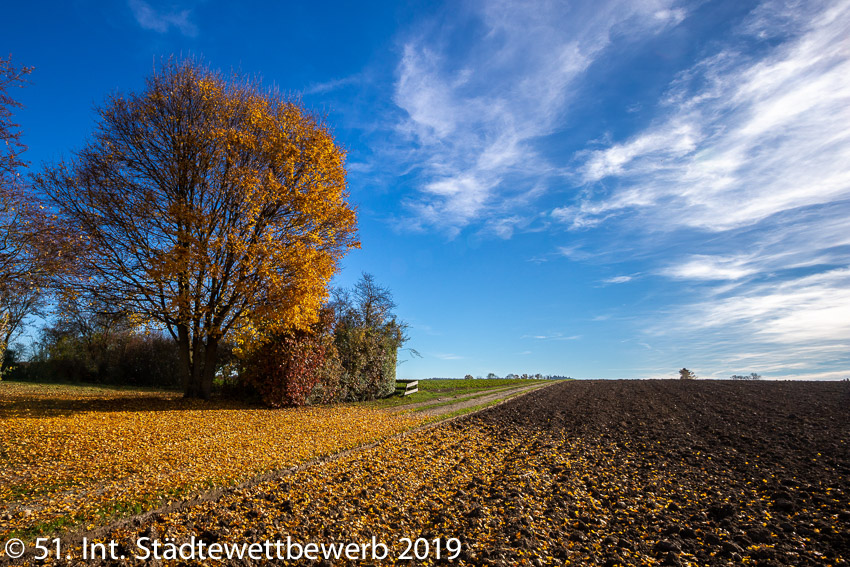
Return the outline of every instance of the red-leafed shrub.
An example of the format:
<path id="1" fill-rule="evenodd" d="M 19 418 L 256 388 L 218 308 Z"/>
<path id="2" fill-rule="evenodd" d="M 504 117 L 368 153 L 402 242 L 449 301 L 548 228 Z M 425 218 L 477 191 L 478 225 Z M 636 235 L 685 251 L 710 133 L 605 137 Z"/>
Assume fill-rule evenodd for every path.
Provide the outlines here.
<path id="1" fill-rule="evenodd" d="M 245 362 L 244 374 L 246 381 L 254 387 L 262 398 L 264 403 L 272 407 L 291 406 L 300 406 L 306 403 L 320 403 L 334 400 L 339 377 L 338 362 L 329 329 L 332 325 L 332 312 L 326 310 L 317 324 L 308 331 L 290 331 L 273 336 L 262 345 L 253 350 Z"/>

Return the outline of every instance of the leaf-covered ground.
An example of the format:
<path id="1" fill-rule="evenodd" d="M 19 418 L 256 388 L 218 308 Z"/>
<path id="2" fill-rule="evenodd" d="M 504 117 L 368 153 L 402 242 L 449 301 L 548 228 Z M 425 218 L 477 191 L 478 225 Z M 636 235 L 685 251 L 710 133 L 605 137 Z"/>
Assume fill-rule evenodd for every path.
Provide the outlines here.
<path id="1" fill-rule="evenodd" d="M 846 384 L 666 382 L 573 382 L 552 386 L 470 417 L 389 440 L 369 449 L 223 495 L 220 499 L 112 527 L 97 534 L 101 540 L 115 539 L 131 558 L 139 537 L 179 543 L 195 538 L 211 544 L 293 540 L 302 543 L 361 543 L 375 540 L 390 545 L 388 564 L 405 549 L 399 538 L 460 538 L 462 550 L 454 565 L 847 565 L 850 554 L 850 493 L 848 445 L 850 390 Z M 413 563 L 438 563 L 433 556 Z"/>
<path id="2" fill-rule="evenodd" d="M 282 541 L 323 544 L 383 542 L 391 549 L 382 564 L 439 564 L 433 547 L 427 560 L 394 561 L 406 548 L 400 538 L 460 539 L 461 553 L 450 565 L 730 565 L 803 566 L 847 565 L 850 560 L 850 386 L 841 383 L 641 382 L 601 382 L 559 383 L 467 418 L 390 439 L 368 449 L 226 493 L 219 498 L 111 526 L 86 535 L 105 541 L 114 540 L 127 559 L 105 563 L 135 563 L 139 538 L 179 544 L 195 539 L 208 545 Z M 369 564 L 373 561 L 300 561 L 293 564 Z M 62 563 L 90 565 L 68 541 L 74 559 Z M 254 564 L 246 559 L 230 559 L 226 564 Z"/>
<path id="3" fill-rule="evenodd" d="M 419 423 L 420 418 L 353 406 L 270 410 L 247 407 L 236 403 L 187 401 L 172 393 L 0 382 L 0 542 L 11 536 L 29 537 L 78 524 L 92 527 L 111 518 L 143 510 L 215 486 L 227 486 L 269 471 L 287 468 L 318 456 L 332 454 L 403 430 Z"/>

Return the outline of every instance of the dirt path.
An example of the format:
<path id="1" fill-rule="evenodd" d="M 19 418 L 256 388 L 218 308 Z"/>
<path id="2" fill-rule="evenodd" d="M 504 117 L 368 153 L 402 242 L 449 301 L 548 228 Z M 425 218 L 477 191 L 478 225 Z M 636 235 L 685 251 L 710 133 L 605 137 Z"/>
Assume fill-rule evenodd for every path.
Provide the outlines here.
<path id="1" fill-rule="evenodd" d="M 466 409 L 478 406 L 489 405 L 496 401 L 501 401 L 521 395 L 537 389 L 553 385 L 556 381 L 549 384 L 535 384 L 503 388 L 488 392 L 476 392 L 468 394 L 442 397 L 437 399 L 400 406 L 395 409 L 399 412 L 413 411 L 418 415 L 431 418 L 454 413 Z"/>

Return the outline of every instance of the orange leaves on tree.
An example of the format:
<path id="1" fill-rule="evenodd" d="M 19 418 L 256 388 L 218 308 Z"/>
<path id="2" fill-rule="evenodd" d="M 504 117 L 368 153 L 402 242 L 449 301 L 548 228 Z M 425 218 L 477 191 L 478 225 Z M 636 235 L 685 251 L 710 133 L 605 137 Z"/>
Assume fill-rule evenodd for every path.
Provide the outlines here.
<path id="1" fill-rule="evenodd" d="M 68 230 L 78 233 L 74 275 L 63 282 L 67 289 L 87 294 L 165 327 L 177 341 L 183 355 L 187 397 L 208 397 L 215 370 L 215 353 L 223 337 L 233 333 L 242 346 L 284 329 L 309 329 L 327 296 L 327 286 L 346 250 L 357 246 L 355 210 L 347 204 L 345 154 L 322 123 L 295 102 L 264 91 L 257 84 L 234 77 L 226 78 L 190 61 L 167 62 L 149 79 L 143 93 L 113 96 L 99 111 L 99 125 L 92 142 L 71 162 L 47 169 L 37 183 L 48 194 Z"/>

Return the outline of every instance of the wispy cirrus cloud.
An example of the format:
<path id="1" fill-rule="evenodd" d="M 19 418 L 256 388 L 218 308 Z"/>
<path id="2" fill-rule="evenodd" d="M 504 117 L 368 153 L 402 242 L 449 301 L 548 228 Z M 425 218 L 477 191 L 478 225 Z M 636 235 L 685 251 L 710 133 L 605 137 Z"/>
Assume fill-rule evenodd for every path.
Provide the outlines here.
<path id="1" fill-rule="evenodd" d="M 840 268 L 780 282 L 770 281 L 718 296 L 710 296 L 660 317 L 657 323 L 646 331 L 654 340 L 667 346 L 686 339 L 689 346 L 688 358 L 694 366 L 727 369 L 712 377 L 728 379 L 728 368 L 737 373 L 755 371 L 768 377 L 803 379 L 832 379 L 848 377 L 850 362 L 850 292 L 850 268 Z"/>
<path id="2" fill-rule="evenodd" d="M 591 194 L 575 205 L 557 208 L 552 216 L 577 228 L 591 226 L 617 214 L 636 214 L 660 228 L 691 227 L 711 231 L 722 231 L 750 225 L 783 211 L 850 198 L 850 92 L 850 3 L 843 1 L 824 8 L 816 2 L 787 15 L 784 30 L 793 36 L 757 60 L 730 48 L 705 59 L 682 74 L 667 95 L 666 112 L 653 125 L 624 141 L 587 153 L 579 174 L 587 185 L 605 181 L 608 190 Z M 760 35 L 764 26 L 762 11 L 745 27 L 748 33 Z"/>
<path id="3" fill-rule="evenodd" d="M 603 283 L 612 284 L 620 284 L 629 282 L 633 280 L 633 276 L 623 275 L 619 276 L 615 276 L 610 278 L 603 279 Z"/>
<path id="4" fill-rule="evenodd" d="M 301 93 L 305 95 L 312 95 L 323 94 L 347 87 L 358 85 L 364 79 L 358 74 L 318 83 L 313 83 L 307 86 Z"/>
<path id="5" fill-rule="evenodd" d="M 662 274 L 674 279 L 693 280 L 737 280 L 756 273 L 756 269 L 750 264 L 749 266 L 747 257 L 698 255 L 694 255 L 681 262 L 677 263 L 662 270 Z"/>
<path id="6" fill-rule="evenodd" d="M 797 344 L 814 343 L 821 345 L 846 342 L 850 334 L 850 278 L 850 268 L 843 268 L 792 279 L 779 283 L 771 282 L 754 286 L 742 293 L 737 293 L 729 297 L 714 298 L 691 306 L 684 310 L 684 317 L 693 328 L 739 329 L 757 339 L 776 344 Z"/>
<path id="7" fill-rule="evenodd" d="M 567 341 L 580 340 L 582 337 L 582 335 L 570 335 L 568 336 L 561 333 L 554 333 L 552 334 L 524 335 L 520 338 L 523 339 L 545 340 L 549 341 L 551 340 L 558 341 Z"/>
<path id="8" fill-rule="evenodd" d="M 496 219 L 497 235 L 507 238 L 527 220 L 515 214 L 516 208 L 543 192 L 541 179 L 557 171 L 533 147 L 534 140 L 555 130 L 583 73 L 611 43 L 615 29 L 622 42 L 651 35 L 681 21 L 685 12 L 666 0 L 653 0 L 641 2 L 615 1 L 572 6 L 556 2 L 483 2 L 475 4 L 464 25 L 437 32 L 428 29 L 405 43 L 393 100 L 406 115 L 396 128 L 415 147 L 408 157 L 418 172 L 417 192 L 405 203 L 417 226 L 436 227 L 453 234 L 480 218 Z M 474 36 L 458 49 L 457 35 Z"/>
<path id="9" fill-rule="evenodd" d="M 802 270 L 825 271 L 850 264 L 850 234 L 847 230 L 847 221 L 850 202 L 840 201 L 833 203 L 785 212 L 746 228 L 714 233 L 709 245 L 692 244 L 691 247 L 712 249 L 710 253 L 687 253 L 673 259 L 666 259 L 667 264 L 654 273 L 676 280 L 689 281 L 721 282 L 719 289 L 723 290 L 724 282 L 740 282 L 734 285 L 745 285 L 747 279 L 768 277 L 780 282 L 796 277 L 792 272 Z M 733 254 L 727 250 L 737 250 Z"/>
<path id="10" fill-rule="evenodd" d="M 436 353 L 432 356 L 441 360 L 461 360 L 466 357 L 452 353 Z"/>
<path id="11" fill-rule="evenodd" d="M 678 263 L 669 264 L 656 274 L 690 285 L 691 293 L 686 303 L 662 310 L 644 331 L 656 341 L 667 345 L 666 355 L 684 350 L 675 344 L 685 342 L 689 359 L 708 368 L 734 369 L 737 373 L 756 371 L 768 377 L 796 379 L 836 379 L 850 376 L 850 235 L 846 230 L 846 203 L 840 202 L 829 206 L 816 207 L 781 215 L 772 223 L 762 222 L 746 232 L 726 231 L 721 241 L 731 248 L 737 245 L 741 251 L 735 254 L 687 255 Z M 728 378 L 729 372 L 719 371 L 714 378 Z"/>
<path id="12" fill-rule="evenodd" d="M 191 9 L 185 9 L 157 10 L 144 0 L 128 0 L 128 4 L 137 22 L 142 28 L 160 33 L 165 33 L 174 28 L 187 37 L 195 37 L 198 33 L 198 28 L 191 20 Z"/>

